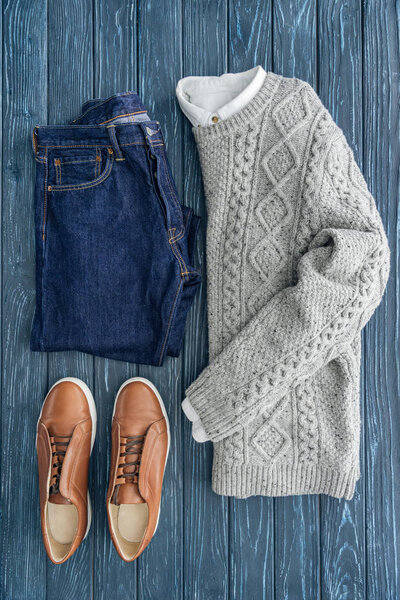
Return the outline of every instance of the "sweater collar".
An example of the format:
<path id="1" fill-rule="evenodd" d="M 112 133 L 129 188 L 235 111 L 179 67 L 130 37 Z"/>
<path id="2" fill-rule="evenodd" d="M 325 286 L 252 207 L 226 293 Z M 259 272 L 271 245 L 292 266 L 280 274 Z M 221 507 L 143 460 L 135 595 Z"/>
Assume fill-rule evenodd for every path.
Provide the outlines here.
<path id="1" fill-rule="evenodd" d="M 239 73 L 227 73 L 220 76 L 199 76 L 182 78 L 177 84 L 176 93 L 181 109 L 194 126 L 205 126 L 214 124 L 221 120 L 225 120 L 242 109 L 252 100 L 264 83 L 266 73 L 262 67 L 258 66 L 245 72 Z"/>
<path id="2" fill-rule="evenodd" d="M 240 110 L 226 118 L 210 125 L 193 127 L 192 131 L 195 137 L 196 143 L 203 143 L 212 142 L 216 140 L 220 137 L 228 136 L 247 127 L 247 123 L 269 108 L 271 101 L 277 90 L 281 77 L 268 71 L 265 75 L 264 81 L 261 87 L 251 100 Z"/>

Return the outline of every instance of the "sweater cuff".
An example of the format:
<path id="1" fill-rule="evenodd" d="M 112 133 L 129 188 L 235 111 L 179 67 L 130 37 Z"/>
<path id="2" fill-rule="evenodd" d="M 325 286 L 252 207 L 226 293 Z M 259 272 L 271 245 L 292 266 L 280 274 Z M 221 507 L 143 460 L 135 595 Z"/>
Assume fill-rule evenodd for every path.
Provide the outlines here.
<path id="1" fill-rule="evenodd" d="M 188 419 L 188 420 L 192 422 L 192 436 L 196 442 L 203 443 L 210 440 L 209 439 L 205 431 L 201 421 L 199 417 L 196 412 L 191 405 L 188 399 L 185 399 L 182 403 L 182 409 Z"/>
<path id="2" fill-rule="evenodd" d="M 247 414 L 248 419 L 242 417 L 240 420 L 234 410 L 232 403 L 225 397 L 220 403 L 216 403 L 215 397 L 217 393 L 215 389 L 212 394 L 207 390 L 199 389 L 193 390 L 189 388 L 186 393 L 186 398 L 182 404 L 182 408 L 190 420 L 194 421 L 194 425 L 200 421 L 205 438 L 203 441 L 210 440 L 213 442 L 219 441 L 232 434 L 251 421 L 251 415 Z M 192 429 L 193 437 L 196 438 Z M 194 414 L 197 418 L 193 419 Z"/>

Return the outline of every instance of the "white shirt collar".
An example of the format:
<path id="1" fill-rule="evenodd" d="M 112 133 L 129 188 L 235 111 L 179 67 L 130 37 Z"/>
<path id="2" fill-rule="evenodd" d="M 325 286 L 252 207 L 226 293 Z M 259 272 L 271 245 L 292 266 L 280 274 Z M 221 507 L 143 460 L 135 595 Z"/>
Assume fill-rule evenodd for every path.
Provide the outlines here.
<path id="1" fill-rule="evenodd" d="M 219 76 L 196 76 L 186 77 L 177 82 L 176 93 L 181 109 L 194 126 L 207 126 L 228 118 L 241 110 L 251 101 L 261 88 L 265 80 L 266 72 L 260 65 L 248 71 L 240 73 L 229 73 Z"/>

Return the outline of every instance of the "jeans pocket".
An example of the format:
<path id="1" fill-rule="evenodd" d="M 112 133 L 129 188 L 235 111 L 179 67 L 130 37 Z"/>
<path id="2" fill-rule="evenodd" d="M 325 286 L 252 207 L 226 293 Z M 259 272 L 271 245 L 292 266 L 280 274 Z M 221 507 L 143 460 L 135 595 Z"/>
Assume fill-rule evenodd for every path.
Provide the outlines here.
<path id="1" fill-rule="evenodd" d="M 101 184 L 110 174 L 113 166 L 114 158 L 114 154 L 112 149 L 107 147 L 69 148 L 63 147 L 49 149 L 47 163 L 47 189 L 52 192 L 74 190 L 87 189 Z"/>

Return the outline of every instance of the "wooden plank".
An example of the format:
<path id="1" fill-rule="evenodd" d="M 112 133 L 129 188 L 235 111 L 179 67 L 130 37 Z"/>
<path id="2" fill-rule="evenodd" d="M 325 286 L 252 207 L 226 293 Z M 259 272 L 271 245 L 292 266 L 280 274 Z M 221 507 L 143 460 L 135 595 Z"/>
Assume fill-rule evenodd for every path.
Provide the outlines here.
<path id="1" fill-rule="evenodd" d="M 50 2 L 48 9 L 48 79 L 49 83 L 48 100 L 48 116 L 50 124 L 66 124 L 80 112 L 82 102 L 91 97 L 93 84 L 92 65 L 93 44 L 92 39 L 92 4 L 90 0 L 62 0 L 58 2 Z M 92 594 L 93 527 L 71 560 L 60 566 L 55 566 L 48 560 L 47 579 L 47 593 L 49 597 L 56 597 L 60 600 L 73 597 L 82 597 L 89 598 Z M 62 377 L 73 376 L 81 379 L 93 390 L 93 357 L 79 352 L 58 352 L 49 354 L 48 362 L 49 368 L 48 372 L 49 386 Z M 95 497 L 93 507 L 93 519 L 96 520 Z"/>
<path id="2" fill-rule="evenodd" d="M 211 491 L 212 444 L 196 444 L 191 435 L 191 425 L 182 413 L 183 431 L 184 486 L 184 590 L 184 599 L 223 599 L 228 597 L 229 589 L 228 500 Z M 207 217 L 198 155 L 189 121 L 185 117 L 183 138 L 184 156 L 183 170 L 184 178 L 184 204 L 191 206 L 202 219 L 199 231 L 196 251 L 195 264 L 202 274 L 202 284 L 188 318 L 184 348 L 183 391 L 187 388 L 208 363 L 205 244 Z M 203 1 L 185 3 L 183 19 L 183 43 L 184 65 L 183 75 L 218 75 L 226 71 L 227 64 L 226 40 L 227 36 L 226 1 L 215 2 Z"/>
<path id="3" fill-rule="evenodd" d="M 253 497 L 246 500 L 229 499 L 230 515 L 229 537 L 230 541 L 230 597 L 237 599 L 258 598 L 269 599 L 274 597 L 274 499 L 262 497 Z M 273 65 L 272 30 L 272 2 L 254 3 L 241 0 L 230 5 L 228 26 L 229 30 L 228 62 L 230 72 L 240 72 L 260 64 L 267 70 L 271 70 Z"/>
<path id="4" fill-rule="evenodd" d="M 294 597 L 306 599 L 320 597 L 320 568 L 319 561 L 320 551 L 319 538 L 320 534 L 319 523 L 319 497 L 314 495 L 307 495 L 298 497 L 278 498 L 275 502 L 275 598 L 290 599 Z M 305 80 L 315 87 L 317 78 L 316 47 L 316 0 L 296 0 L 289 3 L 274 3 L 273 25 L 273 38 L 274 52 L 273 57 L 274 71 L 288 77 L 295 77 Z"/>
<path id="5" fill-rule="evenodd" d="M 400 495 L 400 446 L 398 442 L 400 427 L 400 409 L 398 400 L 399 380 L 399 305 L 398 301 L 399 279 L 399 228 L 398 203 L 400 151 L 399 136 L 400 125 L 399 120 L 400 61 L 399 42 L 400 5 L 393 0 L 389 2 L 366 2 L 363 15 L 364 47 L 364 169 L 370 189 L 375 198 L 387 232 L 392 254 L 390 279 L 384 300 L 366 329 L 365 344 L 366 365 L 365 378 L 366 400 L 365 424 L 366 442 L 366 500 L 367 598 L 395 599 L 400 597 L 399 569 L 400 565 L 400 509 L 398 499 Z"/>
<path id="6" fill-rule="evenodd" d="M 38 600 L 46 598 L 46 558 L 41 539 L 38 483 L 35 444 L 36 423 L 46 386 L 46 355 L 32 352 L 28 348 L 34 308 L 34 248 L 33 187 L 35 164 L 31 147 L 31 132 L 34 126 L 46 121 L 46 59 L 47 55 L 46 2 L 34 0 L 28 7 L 24 1 L 14 0 L 3 4 L 3 148 L 2 261 L 2 387 L 1 520 L 1 598 L 21 600 L 34 597 Z"/>
<path id="7" fill-rule="evenodd" d="M 137 0 L 128 0 L 121 2 L 114 0 L 109 0 L 105 3 L 100 0 L 95 0 L 94 43 L 94 90 L 95 96 L 108 97 L 116 93 L 136 90 L 137 84 L 137 30 L 138 4 Z"/>
<path id="8" fill-rule="evenodd" d="M 2 93 L 0 99 L 0 120 L 1 124 L 0 135 L 0 166 L 1 170 L 0 187 L 0 215 L 3 215 L 3 175 L 4 171 L 3 156 L 3 131 L 4 127 L 3 120 L 3 101 L 4 87 L 3 82 L 4 76 L 2 73 Z M 2 300 L 3 296 L 3 288 L 2 284 L 3 278 L 3 222 L 0 218 L 0 255 L 1 259 L 0 280 L 0 303 L 1 311 L 0 313 L 2 316 L 3 306 Z M 4 539 L 3 531 L 2 510 L 1 498 L 3 494 L 2 462 L 0 459 L 0 539 Z M 3 58 L 3 10 L 0 10 L 0 39 L 1 41 L 0 56 L 1 63 L 4 67 Z M 2 343 L 0 343 L 0 363 L 1 367 L 0 376 L 0 386 L 1 392 L 3 392 L 3 350 Z M 2 393 L 0 397 L 0 427 L 2 432 L 2 427 L 3 421 L 2 417 L 3 413 L 2 399 Z M 0 594 L 2 590 L 3 575 L 4 573 L 3 566 L 0 560 Z M 0 448 L 1 456 L 5 455 L 4 454 L 2 442 L 3 436 L 0 439 Z M 2 318 L 0 321 L 0 336 L 1 342 L 3 333 L 2 326 Z"/>
<path id="9" fill-rule="evenodd" d="M 296 77 L 306 81 L 315 88 L 317 79 L 316 48 L 317 39 L 316 16 L 316 0 L 291 0 L 291 3 L 275 3 L 273 15 L 273 59 L 274 71 L 286 77 Z"/>
<path id="10" fill-rule="evenodd" d="M 334 0 L 320 0 L 318 4 L 318 14 L 319 92 L 322 100 L 336 121 L 343 130 L 360 166 L 362 155 L 362 71 L 361 4 L 360 0 L 351 0 L 345 3 Z M 365 598 L 365 545 L 364 541 L 365 519 L 364 507 L 365 493 L 364 446 L 361 442 L 361 469 L 362 477 L 358 484 L 352 501 L 341 501 L 321 495 L 321 594 L 323 598 L 344 598 L 354 600 Z M 364 394 L 362 389 L 361 398 L 361 408 L 364 403 Z"/>
<path id="11" fill-rule="evenodd" d="M 182 494 L 182 454 L 180 400 L 182 358 L 167 358 L 163 367 L 139 366 L 139 375 L 148 379 L 156 385 L 163 399 L 170 420 L 171 444 L 169 457 L 165 473 L 160 518 L 157 531 L 150 545 L 145 552 L 138 560 L 138 594 L 141 599 L 153 599 L 160 595 L 160 589 L 169 594 L 173 590 L 174 599 L 182 598 L 182 562 L 183 552 L 182 541 L 183 537 L 182 524 L 183 515 Z M 175 85 L 181 74 L 182 63 L 181 48 L 181 28 L 182 18 L 180 2 L 169 2 L 166 10 L 161 10 L 158 2 L 145 2 L 140 5 L 139 18 L 139 91 L 143 102 L 152 118 L 160 121 L 172 170 L 179 192 L 182 188 L 182 118 L 178 112 L 174 96 Z"/>
<path id="12" fill-rule="evenodd" d="M 94 598 L 113 598 L 116 591 L 116 581 L 120 600 L 132 600 L 136 598 L 137 578 L 137 561 L 131 564 L 126 564 L 121 560 L 113 546 L 109 531 L 106 512 L 105 500 L 108 484 L 111 443 L 110 435 L 112 414 L 115 396 L 121 384 L 127 379 L 137 374 L 137 366 L 119 361 L 95 358 L 95 396 L 97 401 L 98 421 L 98 430 L 93 463 L 94 485 L 96 492 L 95 546 L 94 557 Z M 136 54 L 137 36 L 137 0 L 132 0 L 122 3 L 118 0 L 110 0 L 106 2 L 95 0 L 94 76 L 96 97 L 108 97 L 113 94 L 135 89 L 137 77 L 137 58 Z"/>

